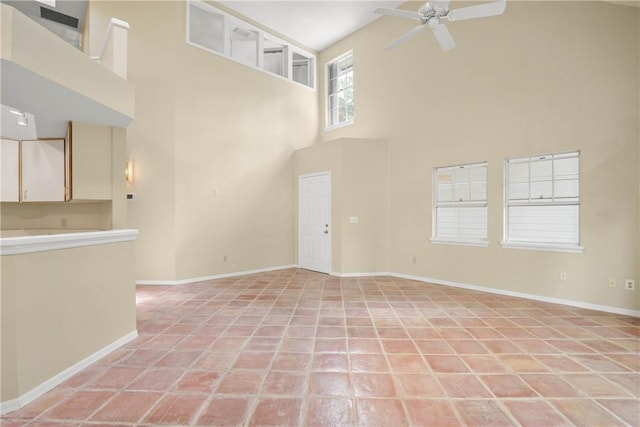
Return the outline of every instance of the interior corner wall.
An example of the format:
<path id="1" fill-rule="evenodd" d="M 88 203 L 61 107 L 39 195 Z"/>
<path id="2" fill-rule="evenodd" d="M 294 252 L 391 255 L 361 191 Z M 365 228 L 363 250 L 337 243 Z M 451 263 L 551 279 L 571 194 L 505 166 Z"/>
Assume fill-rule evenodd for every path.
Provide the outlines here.
<path id="1" fill-rule="evenodd" d="M 136 246 L 136 276 L 139 281 L 170 282 L 294 264 L 294 215 L 293 151 L 314 142 L 317 135 L 318 108 L 316 91 L 187 44 L 185 40 L 186 2 L 180 1 L 98 2 L 91 7 L 92 29 L 99 28 L 113 16 L 130 24 L 128 78 L 136 87 L 136 118 L 127 130 L 128 158 L 134 161 L 134 187 L 138 201 L 128 202 L 128 225 L 140 230 Z"/>
<path id="2" fill-rule="evenodd" d="M 330 171 L 332 184 L 332 273 L 343 275 L 388 271 L 389 228 L 388 155 L 386 141 L 367 139 L 355 139 L 347 138 L 318 144 L 295 152 L 295 183 L 299 176 Z M 299 218 L 295 218 L 297 235 Z"/>
<path id="3" fill-rule="evenodd" d="M 639 270 L 639 134 L 639 9 L 605 2 L 509 2 L 503 16 L 447 24 L 458 46 L 444 54 L 427 30 L 388 53 L 384 47 L 413 27 L 409 21 L 384 16 L 322 52 L 318 59 L 320 91 L 324 94 L 325 62 L 353 49 L 355 69 L 355 124 L 320 134 L 323 141 L 345 138 L 380 138 L 389 141 L 389 268 L 390 272 L 533 295 L 631 310 L 640 310 L 638 291 L 624 290 L 625 278 L 638 280 Z M 504 159 L 575 150 L 581 151 L 581 241 L 585 248 L 580 254 L 502 248 Z M 433 167 L 488 161 L 488 248 L 431 244 Z M 617 277 L 618 287 L 608 288 L 608 277 Z M 418 2 L 409 2 L 403 7 L 417 9 Z M 567 271 L 567 281 L 560 281 L 560 271 Z M 324 111 L 324 95 L 319 107 Z"/>
<path id="4" fill-rule="evenodd" d="M 178 21 L 179 10 L 185 6 L 182 2 L 148 1 L 92 1 L 89 10 L 91 31 L 89 51 L 93 54 L 100 48 L 109 20 L 114 17 L 130 23 L 128 46 L 128 80 L 135 84 L 136 118 L 127 129 L 127 159 L 134 161 L 134 185 L 129 190 L 137 193 L 137 201 L 127 202 L 127 227 L 140 230 L 136 242 L 136 279 L 141 280 L 176 280 L 175 241 L 175 146 L 175 93 L 177 69 L 176 54 L 176 44 L 184 39 L 183 28 Z"/>

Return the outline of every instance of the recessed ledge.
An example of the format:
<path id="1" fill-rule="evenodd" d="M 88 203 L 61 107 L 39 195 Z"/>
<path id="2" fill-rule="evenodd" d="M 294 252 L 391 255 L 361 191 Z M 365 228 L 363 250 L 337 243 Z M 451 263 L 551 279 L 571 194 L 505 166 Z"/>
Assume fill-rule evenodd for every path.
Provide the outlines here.
<path id="1" fill-rule="evenodd" d="M 83 232 L 79 232 L 12 237 L 0 238 L 0 255 L 5 256 L 57 250 L 88 246 L 123 242 L 135 240 L 139 230 L 131 229 L 112 229 L 114 230 Z"/>

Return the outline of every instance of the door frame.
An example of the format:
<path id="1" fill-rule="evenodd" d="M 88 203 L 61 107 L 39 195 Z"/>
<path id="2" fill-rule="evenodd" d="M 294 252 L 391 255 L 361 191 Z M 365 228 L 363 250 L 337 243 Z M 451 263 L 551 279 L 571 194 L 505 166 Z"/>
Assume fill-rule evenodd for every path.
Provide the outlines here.
<path id="1" fill-rule="evenodd" d="M 328 225 L 329 223 L 329 233 L 328 237 L 329 241 L 328 248 L 328 272 L 320 272 L 331 275 L 332 267 L 333 223 L 332 219 L 333 213 L 332 208 L 333 204 L 332 193 L 332 176 L 331 171 L 324 171 L 308 174 L 298 175 L 298 186 L 297 211 L 298 222 L 297 220 L 298 248 L 297 255 L 298 267 L 301 268 L 302 250 L 301 215 L 300 203 L 302 186 L 301 184 L 303 179 L 321 176 L 327 176 L 329 180 L 328 193 L 328 197 L 327 199 L 329 204 L 328 208 L 329 212 Z"/>

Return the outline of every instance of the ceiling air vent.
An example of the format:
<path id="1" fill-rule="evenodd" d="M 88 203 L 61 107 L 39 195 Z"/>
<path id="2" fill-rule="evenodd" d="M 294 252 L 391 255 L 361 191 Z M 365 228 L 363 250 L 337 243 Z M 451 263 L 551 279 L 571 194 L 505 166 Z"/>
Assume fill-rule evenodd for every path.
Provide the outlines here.
<path id="1" fill-rule="evenodd" d="M 40 9 L 41 14 L 41 18 L 49 20 L 77 29 L 79 22 L 78 18 L 73 17 L 41 6 Z"/>

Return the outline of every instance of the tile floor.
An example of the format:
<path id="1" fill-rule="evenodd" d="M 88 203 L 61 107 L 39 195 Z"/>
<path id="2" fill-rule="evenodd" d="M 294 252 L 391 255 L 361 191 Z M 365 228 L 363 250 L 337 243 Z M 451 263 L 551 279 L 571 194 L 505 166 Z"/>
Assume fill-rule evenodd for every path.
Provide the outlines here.
<path id="1" fill-rule="evenodd" d="M 139 337 L 29 405 L 2 418 L 2 426 L 155 425 L 248 426 L 568 426 L 640 426 L 640 319 L 387 277 L 341 279 L 295 269 L 286 270 L 175 287 L 140 286 L 137 291 Z"/>

